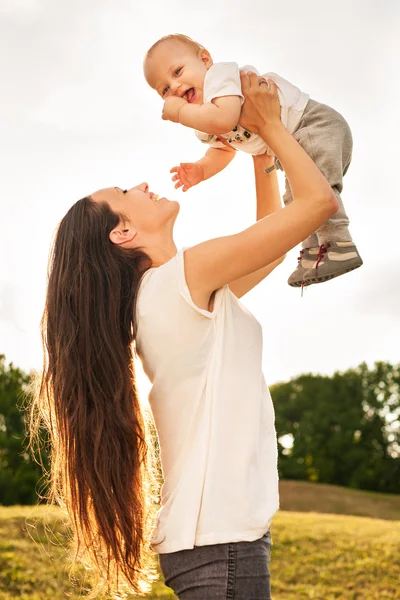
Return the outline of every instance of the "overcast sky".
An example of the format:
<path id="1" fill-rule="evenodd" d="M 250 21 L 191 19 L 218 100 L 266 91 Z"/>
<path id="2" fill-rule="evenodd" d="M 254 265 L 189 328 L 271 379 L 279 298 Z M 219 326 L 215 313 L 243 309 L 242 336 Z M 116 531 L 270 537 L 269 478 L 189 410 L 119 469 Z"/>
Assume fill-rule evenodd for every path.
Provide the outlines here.
<path id="1" fill-rule="evenodd" d="M 200 159 L 203 149 L 190 129 L 161 120 L 161 101 L 142 76 L 142 57 L 150 45 L 162 35 L 181 31 L 205 45 L 215 60 L 255 65 L 260 72 L 275 71 L 310 94 L 312 98 L 335 107 L 349 121 L 354 137 L 353 161 L 345 178 L 343 197 L 351 222 L 351 232 L 364 261 L 364 267 L 336 280 L 306 289 L 303 297 L 285 282 L 296 265 L 297 250 L 292 251 L 277 271 L 242 300 L 264 326 L 264 368 L 268 383 L 285 380 L 302 372 L 329 373 L 380 359 L 399 363 L 400 315 L 399 238 L 400 204 L 398 184 L 399 166 L 399 110 L 400 4 L 395 0 L 276 1 L 266 0 L 204 0 L 194 3 L 181 0 L 137 2 L 133 0 L 0 0 L 1 122 L 0 126 L 1 176 L 0 215 L 0 353 L 25 370 L 42 367 L 39 323 L 44 303 L 48 252 L 54 228 L 70 206 L 80 197 L 104 186 L 130 187 L 147 180 L 152 190 L 182 203 L 175 231 L 177 247 L 187 246 L 212 237 L 236 232 L 251 224 L 255 214 L 255 197 L 251 157 L 239 152 L 232 164 L 222 173 L 185 194 L 174 190 L 168 170 L 178 162 Z"/>

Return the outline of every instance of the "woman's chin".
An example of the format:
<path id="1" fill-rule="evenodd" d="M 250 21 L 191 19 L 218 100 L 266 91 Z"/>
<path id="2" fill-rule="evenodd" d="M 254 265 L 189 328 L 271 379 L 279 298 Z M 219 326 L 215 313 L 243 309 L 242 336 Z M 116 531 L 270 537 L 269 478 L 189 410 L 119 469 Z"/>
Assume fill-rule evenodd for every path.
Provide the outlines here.
<path id="1" fill-rule="evenodd" d="M 180 210 L 180 205 L 178 201 L 174 200 L 167 200 L 167 202 L 169 202 L 171 206 L 171 209 L 174 211 L 175 217 L 177 216 Z"/>

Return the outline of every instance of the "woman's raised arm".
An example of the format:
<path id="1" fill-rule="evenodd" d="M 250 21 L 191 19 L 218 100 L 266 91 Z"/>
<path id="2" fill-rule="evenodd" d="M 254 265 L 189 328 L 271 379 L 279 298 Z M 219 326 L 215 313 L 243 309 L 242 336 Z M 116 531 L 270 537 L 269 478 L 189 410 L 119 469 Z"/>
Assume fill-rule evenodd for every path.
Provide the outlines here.
<path id="1" fill-rule="evenodd" d="M 266 174 L 264 169 L 274 168 L 274 157 L 265 154 L 253 156 L 255 181 L 257 203 L 256 206 L 256 219 L 257 221 L 279 210 L 282 206 L 277 178 L 276 169 Z M 258 270 L 229 283 L 230 289 L 236 296 L 240 298 L 262 281 L 283 261 L 284 255 L 268 265 Z"/>
<path id="2" fill-rule="evenodd" d="M 207 308 L 212 293 L 217 289 L 264 267 L 277 260 L 308 236 L 333 214 L 337 211 L 338 205 L 330 186 L 313 161 L 281 123 L 279 104 L 276 85 L 270 80 L 269 86 L 260 82 L 255 74 L 243 75 L 242 76 L 242 88 L 246 101 L 246 126 L 263 138 L 280 161 L 284 169 L 292 190 L 293 202 L 258 221 L 252 226 L 237 234 L 210 240 L 185 250 L 185 269 L 187 283 L 194 301 L 200 307 Z"/>

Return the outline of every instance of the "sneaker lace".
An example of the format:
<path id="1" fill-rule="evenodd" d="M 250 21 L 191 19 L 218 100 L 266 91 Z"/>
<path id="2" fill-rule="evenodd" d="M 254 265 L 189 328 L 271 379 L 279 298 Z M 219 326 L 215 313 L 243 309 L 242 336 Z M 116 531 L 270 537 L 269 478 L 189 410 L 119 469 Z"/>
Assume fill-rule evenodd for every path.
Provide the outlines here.
<path id="1" fill-rule="evenodd" d="M 300 254 L 298 258 L 297 257 L 298 262 L 298 266 L 300 266 L 300 263 L 302 258 L 304 254 L 304 250 L 300 250 Z"/>
<path id="2" fill-rule="evenodd" d="M 331 244 L 329 243 L 324 244 L 320 245 L 319 250 L 317 257 L 317 260 L 315 266 L 316 272 L 318 269 L 318 267 L 321 261 L 328 250 L 331 246 Z"/>

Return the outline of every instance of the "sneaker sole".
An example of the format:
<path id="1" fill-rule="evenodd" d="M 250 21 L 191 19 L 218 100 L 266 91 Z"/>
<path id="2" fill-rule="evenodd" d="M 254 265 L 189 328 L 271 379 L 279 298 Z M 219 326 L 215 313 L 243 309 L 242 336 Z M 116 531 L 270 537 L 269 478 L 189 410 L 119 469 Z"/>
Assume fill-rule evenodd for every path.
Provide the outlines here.
<path id="1" fill-rule="evenodd" d="M 347 269 L 336 272 L 338 273 L 327 275 L 319 276 L 315 278 L 309 279 L 304 284 L 304 285 L 308 285 L 317 283 L 321 283 L 332 279 L 352 271 L 362 266 L 363 263 L 362 263 L 355 266 L 349 267 Z"/>
<path id="2" fill-rule="evenodd" d="M 309 280 L 308 282 L 303 281 L 297 282 L 288 282 L 288 285 L 292 287 L 305 287 L 312 284 L 313 282 Z"/>

